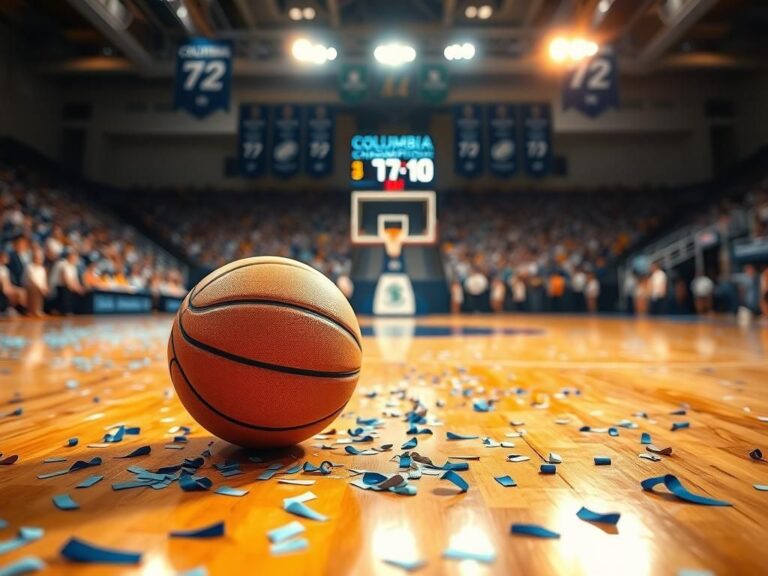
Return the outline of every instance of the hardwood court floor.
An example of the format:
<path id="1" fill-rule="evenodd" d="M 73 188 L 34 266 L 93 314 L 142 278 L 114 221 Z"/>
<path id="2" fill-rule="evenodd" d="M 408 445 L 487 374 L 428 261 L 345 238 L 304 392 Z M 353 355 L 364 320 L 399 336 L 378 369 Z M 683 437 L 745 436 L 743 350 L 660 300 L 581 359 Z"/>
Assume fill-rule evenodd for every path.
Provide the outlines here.
<path id="1" fill-rule="evenodd" d="M 720 574 L 768 574 L 768 494 L 752 487 L 768 483 L 768 462 L 752 460 L 747 454 L 756 447 L 768 453 L 768 406 L 768 329 L 741 330 L 726 320 L 702 323 L 606 318 L 526 316 L 442 317 L 415 322 L 362 320 L 379 336 L 366 338 L 363 372 L 355 397 L 334 426 L 342 437 L 359 416 L 382 418 L 386 423 L 372 445 L 393 442 L 394 450 L 373 456 L 350 456 L 341 444 L 328 451 L 312 447 L 313 439 L 277 456 L 281 463 L 328 460 L 343 464 L 328 477 L 300 474 L 288 477 L 317 480 L 310 488 L 255 479 L 265 470 L 220 440 L 200 473 L 214 481 L 210 492 L 183 492 L 176 482 L 161 491 L 148 488 L 112 491 L 111 484 L 133 479 L 126 467 L 135 464 L 152 470 L 198 456 L 213 438 L 191 420 L 171 391 L 164 350 L 171 317 L 159 316 L 142 319 L 81 319 L 73 321 L 6 321 L 0 325 L 0 453 L 20 455 L 16 464 L 0 467 L 0 517 L 8 522 L 0 540 L 12 538 L 19 526 L 39 526 L 46 530 L 44 538 L 0 557 L 0 567 L 28 554 L 43 558 L 50 574 L 174 574 L 203 564 L 214 575 L 403 574 L 380 559 L 389 555 L 428 562 L 417 574 L 513 574 L 666 575 L 685 569 L 705 569 Z M 462 476 L 471 484 L 462 494 L 451 483 L 429 475 L 410 482 L 419 488 L 415 497 L 362 490 L 350 485 L 346 467 L 396 473 L 399 463 L 390 460 L 409 437 L 402 419 L 382 416 L 383 410 L 409 411 L 411 404 L 389 392 L 402 389 L 428 406 L 433 436 L 419 436 L 417 451 L 442 464 L 449 456 L 480 456 Z M 60 557 L 59 549 L 73 535 L 95 544 L 144 553 L 139 566 L 74 565 Z M 640 489 L 640 480 L 669 473 L 677 476 L 690 491 L 730 502 L 732 507 L 699 506 Z M 299 519 L 306 528 L 308 551 L 280 556 L 270 555 L 266 531 Z M 300 519 L 282 510 L 282 500 L 310 489 L 319 497 L 309 505 L 330 518 L 326 523 Z M 226 536 L 205 540 L 169 539 L 169 530 L 201 527 L 221 519 L 226 522 Z M 495 550 L 493 564 L 442 559 L 442 552 L 451 545 Z M 117 423 L 141 427 L 141 433 L 105 448 L 87 448 Z M 561 534 L 559 541 L 509 535 L 511 523 L 538 523 Z M 581 506 L 622 515 L 615 530 L 579 520 L 575 515 Z M 658 463 L 639 459 L 641 431 L 651 433 L 655 445 L 674 449 Z M 41 481 L 37 475 L 100 455 L 103 465 Z M 445 441 L 446 431 L 515 442 L 515 448 L 486 448 L 480 440 Z M 182 450 L 165 449 L 173 425 L 191 425 L 190 440 Z M 228 458 L 241 458 L 244 474 L 225 479 L 211 466 Z M 618 428 L 620 436 L 579 432 L 580 426 L 607 428 L 625 419 L 639 424 L 637 429 Z M 455 335 L 436 337 L 411 336 L 414 326 L 449 326 Z M 539 465 L 550 451 L 563 457 L 555 476 L 539 475 Z M 52 497 L 67 492 L 81 505 L 78 511 L 62 511 L 53 506 Z M 521 333 L 458 335 L 461 327 L 523 329 Z M 251 491 L 239 499 L 212 492 L 223 484 Z M 499 398 L 490 413 L 473 411 L 473 399 Z M 148 443 L 152 454 L 128 460 L 113 459 Z M 105 476 L 103 481 L 85 490 L 74 486 L 91 473 Z M 507 439 L 513 421 L 524 421 L 525 437 Z M 518 486 L 505 489 L 493 477 L 509 474 Z M 594 456 L 611 456 L 611 466 L 594 466 Z M 528 455 L 529 462 L 506 462 L 509 453 Z M 690 421 L 690 428 L 671 432 L 671 422 Z M 43 458 L 66 456 L 65 463 L 43 464 Z M 669 415 L 683 405 L 690 405 L 686 416 Z M 64 447 L 72 436 L 80 438 L 77 447 Z M 472 397 L 455 393 L 473 388 Z M 21 416 L 6 415 L 21 406 Z M 8 404 L 17 393 L 22 402 Z"/>

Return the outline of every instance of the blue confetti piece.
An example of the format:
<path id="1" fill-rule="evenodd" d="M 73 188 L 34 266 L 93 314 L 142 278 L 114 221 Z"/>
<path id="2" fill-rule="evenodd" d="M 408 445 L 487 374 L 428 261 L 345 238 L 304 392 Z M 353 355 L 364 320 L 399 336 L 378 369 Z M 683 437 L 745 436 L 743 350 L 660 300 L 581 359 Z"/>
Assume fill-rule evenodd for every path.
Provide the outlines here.
<path id="1" fill-rule="evenodd" d="M 473 403 L 473 407 L 474 411 L 484 413 L 488 412 L 492 409 L 492 405 L 487 401 L 483 399 L 476 399 Z"/>
<path id="2" fill-rule="evenodd" d="M 148 446 L 143 446 L 126 455 L 115 457 L 122 459 L 135 457 L 147 455 L 151 453 L 151 447 L 147 445 Z"/>
<path id="3" fill-rule="evenodd" d="M 210 489 L 213 483 L 209 478 L 190 475 L 187 476 L 182 476 L 179 481 L 181 487 L 183 491 L 204 491 Z"/>
<path id="4" fill-rule="evenodd" d="M 50 458 L 45 458 L 43 461 L 44 464 L 51 463 L 58 463 L 66 461 L 66 457 L 48 457 Z"/>
<path id="5" fill-rule="evenodd" d="M 465 492 L 469 489 L 469 485 L 466 480 L 453 470 L 448 470 L 440 476 L 440 480 L 447 480 L 451 482 L 459 488 L 461 492 Z"/>
<path id="6" fill-rule="evenodd" d="M 79 505 L 67 494 L 62 494 L 58 495 L 53 495 L 53 502 L 58 509 L 62 510 L 75 510 L 79 509 Z"/>
<path id="7" fill-rule="evenodd" d="M 271 530 L 267 532 L 267 536 L 270 542 L 275 543 L 290 539 L 306 531 L 304 526 L 298 521 L 294 521 L 285 525 Z"/>
<path id="8" fill-rule="evenodd" d="M 754 484 L 753 486 L 756 490 L 761 491 L 768 491 L 768 485 L 766 485 Z"/>
<path id="9" fill-rule="evenodd" d="M 408 453 L 405 453 L 399 456 L 399 468 L 402 469 L 406 469 L 410 468 L 412 462 L 412 458 L 411 457 Z"/>
<path id="10" fill-rule="evenodd" d="M 6 520 L 2 519 L 0 519 L 0 529 L 3 529 L 7 527 L 8 526 L 8 522 Z"/>
<path id="11" fill-rule="evenodd" d="M 556 474 L 557 470 L 557 468 L 555 464 L 541 464 L 540 469 L 540 474 L 550 475 L 555 474 Z"/>
<path id="12" fill-rule="evenodd" d="M 609 436 L 613 437 L 617 437 L 619 436 L 619 432 L 617 428 L 613 427 L 608 428 L 608 432 Z"/>
<path id="13" fill-rule="evenodd" d="M 418 428 L 415 424 L 407 430 L 406 434 L 411 435 L 432 435 L 433 433 L 431 429 L 427 428 Z"/>
<path id="14" fill-rule="evenodd" d="M 174 538 L 207 538 L 224 536 L 225 531 L 225 523 L 221 521 L 198 529 L 170 531 L 169 537 Z"/>
<path id="15" fill-rule="evenodd" d="M 208 570 L 204 566 L 201 566 L 180 572 L 175 576 L 208 576 Z"/>
<path id="16" fill-rule="evenodd" d="M 749 452 L 750 459 L 751 458 L 758 461 L 764 460 L 763 459 L 763 455 L 762 451 L 758 448 L 756 448 Z"/>
<path id="17" fill-rule="evenodd" d="M 584 425 L 586 426 L 582 426 L 579 428 L 579 432 L 590 432 L 592 427 Z"/>
<path id="18" fill-rule="evenodd" d="M 428 563 L 424 560 L 409 560 L 390 557 L 385 558 L 380 559 L 386 563 L 407 571 L 414 571 L 423 567 Z"/>
<path id="19" fill-rule="evenodd" d="M 364 418 L 359 417 L 356 419 L 356 423 L 363 426 L 375 426 L 381 422 L 377 419 L 379 418 L 373 417 L 368 419 L 364 419 Z"/>
<path id="20" fill-rule="evenodd" d="M 329 475 L 332 471 L 332 463 L 329 461 L 323 461 L 319 466 L 315 466 L 315 465 L 309 462 L 305 462 L 302 469 L 304 473 L 318 473 L 324 475 Z"/>
<path id="21" fill-rule="evenodd" d="M 173 441 L 175 443 L 187 443 L 188 441 L 187 437 L 185 436 L 174 436 Z"/>
<path id="22" fill-rule="evenodd" d="M 641 439 L 640 443 L 644 445 L 647 445 L 652 444 L 652 439 L 650 434 L 644 431 L 641 435 Z"/>
<path id="23" fill-rule="evenodd" d="M 582 507 L 577 513 L 578 518 L 584 521 L 590 522 L 605 523 L 614 525 L 617 524 L 621 516 L 621 513 L 600 513 L 592 511 L 585 507 Z"/>
<path id="24" fill-rule="evenodd" d="M 125 426 L 121 426 L 117 427 L 116 431 L 113 433 L 109 433 L 105 434 L 104 439 L 104 443 L 117 443 L 122 441 L 124 437 L 125 433 Z"/>
<path id="25" fill-rule="evenodd" d="M 65 384 L 66 388 L 71 390 L 79 387 L 79 382 L 74 379 L 70 379 L 65 382 Z"/>
<path id="26" fill-rule="evenodd" d="M 103 476 L 96 475 L 92 475 L 87 478 L 74 487 L 80 489 L 82 489 L 90 487 L 104 479 Z"/>
<path id="27" fill-rule="evenodd" d="M 454 548 L 449 548 L 443 551 L 443 557 L 447 559 L 458 560 L 473 560 L 484 563 L 491 563 L 495 561 L 496 557 L 496 553 L 493 551 L 469 550 Z"/>
<path id="28" fill-rule="evenodd" d="M 73 437 L 68 439 L 67 444 L 68 447 L 73 447 L 78 445 L 79 440 L 77 437 Z"/>
<path id="29" fill-rule="evenodd" d="M 417 447 L 418 441 L 416 437 L 413 437 L 401 445 L 401 449 L 408 450 L 412 449 Z"/>
<path id="30" fill-rule="evenodd" d="M 17 408 L 11 412 L 8 413 L 4 416 L 11 417 L 17 417 L 23 415 L 23 409 L 24 408 L 21 407 Z"/>
<path id="31" fill-rule="evenodd" d="M 517 535 L 523 535 L 547 539 L 556 539 L 560 538 L 560 534 L 537 524 L 516 523 L 511 525 L 511 533 Z"/>
<path id="32" fill-rule="evenodd" d="M 389 478 L 382 474 L 375 472 L 365 472 L 363 475 L 362 482 L 367 485 L 376 485 L 385 481 Z"/>
<path id="33" fill-rule="evenodd" d="M 98 466 L 102 464 L 102 459 L 99 457 L 95 457 L 88 461 L 79 460 L 72 464 L 73 465 L 69 468 L 69 472 L 72 472 L 91 467 Z"/>
<path id="34" fill-rule="evenodd" d="M 126 427 L 123 432 L 127 435 L 139 435 L 141 430 L 140 427 L 136 426 L 134 427 Z"/>
<path id="35" fill-rule="evenodd" d="M 606 456 L 595 456 L 594 461 L 595 465 L 600 466 L 612 465 L 611 464 L 611 458 Z"/>
<path id="36" fill-rule="evenodd" d="M 684 409 L 680 409 L 670 412 L 670 415 L 686 415 L 687 413 L 688 412 Z"/>
<path id="37" fill-rule="evenodd" d="M 130 489 L 150 486 L 156 482 L 152 480 L 136 480 L 134 481 L 130 481 L 117 483 L 113 483 L 111 487 L 113 490 L 118 491 L 126 489 Z"/>
<path id="38" fill-rule="evenodd" d="M 296 538 L 296 539 L 275 543 L 270 546 L 270 552 L 273 554 L 283 554 L 303 551 L 309 548 L 309 542 L 304 538 Z"/>
<path id="39" fill-rule="evenodd" d="M 18 531 L 17 536 L 8 540 L 0 541 L 0 555 L 8 553 L 30 543 L 40 539 L 44 535 L 44 531 L 42 528 L 32 527 L 21 527 Z"/>
<path id="40" fill-rule="evenodd" d="M 448 431 L 446 435 L 447 440 L 470 440 L 479 438 L 479 436 L 473 435 L 464 435 Z"/>
<path id="41" fill-rule="evenodd" d="M 46 565 L 42 560 L 34 556 L 27 556 L 0 568 L 0 576 L 17 576 L 39 571 L 44 569 Z"/>
<path id="42" fill-rule="evenodd" d="M 696 504 L 712 506 L 731 506 L 730 503 L 691 493 L 685 488 L 677 477 L 668 473 L 667 475 L 645 479 L 641 483 L 643 490 L 653 492 L 654 487 L 660 484 L 664 484 L 667 489 L 679 499 Z"/>
<path id="43" fill-rule="evenodd" d="M 716 576 L 714 572 L 708 570 L 700 569 L 681 569 L 677 572 L 677 576 Z"/>
<path id="44" fill-rule="evenodd" d="M 239 469 L 228 469 L 221 472 L 220 471 L 221 476 L 227 478 L 243 474 L 243 471 Z"/>
<path id="45" fill-rule="evenodd" d="M 323 522 L 328 519 L 326 516 L 312 509 L 302 502 L 295 500 L 290 500 L 286 503 L 284 503 L 284 510 L 293 514 L 310 519 Z"/>
<path id="46" fill-rule="evenodd" d="M 672 423 L 671 430 L 672 431 L 689 428 L 691 423 L 687 422 L 674 422 L 676 423 Z"/>
<path id="47" fill-rule="evenodd" d="M 140 563 L 142 554 L 137 552 L 130 552 L 100 547 L 91 544 L 77 538 L 72 537 L 61 550 L 61 555 L 65 558 L 74 562 L 89 563 L 121 564 L 130 565 Z"/>
<path id="48" fill-rule="evenodd" d="M 503 476 L 499 476 L 494 478 L 498 483 L 505 487 L 513 487 L 517 486 L 517 482 L 508 475 Z"/>

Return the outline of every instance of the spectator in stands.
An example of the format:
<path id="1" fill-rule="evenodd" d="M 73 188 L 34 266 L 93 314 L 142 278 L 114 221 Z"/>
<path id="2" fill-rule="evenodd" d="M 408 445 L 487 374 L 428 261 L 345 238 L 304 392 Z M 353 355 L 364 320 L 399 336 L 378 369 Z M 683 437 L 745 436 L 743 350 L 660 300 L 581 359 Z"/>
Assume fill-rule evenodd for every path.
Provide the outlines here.
<path id="1" fill-rule="evenodd" d="M 579 267 L 576 270 L 571 279 L 572 305 L 573 310 L 577 312 L 582 312 L 586 309 L 585 290 L 588 279 L 588 277 L 583 268 Z"/>
<path id="2" fill-rule="evenodd" d="M 655 262 L 651 265 L 651 271 L 649 279 L 650 303 L 650 312 L 654 315 L 662 315 L 667 312 L 666 308 L 668 292 L 668 277 L 666 273 L 661 267 L 659 263 Z"/>
<path id="3" fill-rule="evenodd" d="M 598 307 L 600 292 L 600 283 L 594 272 L 590 271 L 587 276 L 587 279 L 584 294 L 586 302 L 586 308 L 588 312 L 593 314 L 597 312 L 599 307 Z"/>
<path id="4" fill-rule="evenodd" d="M 751 264 L 747 264 L 737 279 L 740 287 L 740 300 L 741 306 L 753 314 L 760 313 L 760 278 L 757 273 L 755 266 Z"/>
<path id="5" fill-rule="evenodd" d="M 464 293 L 462 283 L 455 279 L 451 284 L 450 288 L 451 304 L 451 312 L 455 314 L 461 312 L 462 307 L 464 302 Z"/>
<path id="6" fill-rule="evenodd" d="M 79 278 L 78 264 L 80 259 L 79 254 L 74 250 L 66 250 L 52 267 L 50 278 L 50 285 L 51 295 L 54 299 L 51 308 L 63 315 L 71 315 L 76 311 L 79 297 L 84 295 L 86 291 Z"/>
<path id="7" fill-rule="evenodd" d="M 636 283 L 634 295 L 634 310 L 636 315 L 640 316 L 644 316 L 648 314 L 649 308 L 650 280 L 649 276 L 645 275 L 646 276 L 639 276 Z"/>
<path id="8" fill-rule="evenodd" d="M 625 273 L 623 285 L 623 293 L 625 300 L 625 309 L 630 313 L 636 313 L 635 306 L 635 296 L 637 289 L 638 279 L 632 268 Z"/>
<path id="9" fill-rule="evenodd" d="M 502 312 L 503 310 L 505 295 L 505 283 L 497 276 L 491 280 L 490 299 L 490 303 L 492 311 L 497 312 Z"/>
<path id="10" fill-rule="evenodd" d="M 27 310 L 30 315 L 36 317 L 43 317 L 44 303 L 49 291 L 47 272 L 44 266 L 44 252 L 40 246 L 35 245 L 32 251 L 32 261 L 27 264 L 22 275 L 22 282 L 27 294 Z"/>
<path id="11" fill-rule="evenodd" d="M 516 274 L 511 276 L 509 281 L 512 299 L 513 309 L 518 312 L 522 312 L 526 310 L 526 305 L 527 289 L 524 277 L 520 274 Z"/>
<path id="12" fill-rule="evenodd" d="M 760 275 L 760 310 L 764 318 L 768 319 L 768 267 L 764 267 Z"/>
<path id="13" fill-rule="evenodd" d="M 88 291 L 93 291 L 101 289 L 105 287 L 100 274 L 98 262 L 94 260 L 88 263 L 84 272 L 82 281 L 84 288 Z"/>
<path id="14" fill-rule="evenodd" d="M 466 294 L 467 304 L 468 311 L 475 312 L 486 312 L 489 308 L 489 281 L 485 274 L 480 269 L 475 268 L 472 273 L 468 276 L 464 282 L 464 290 Z"/>
<path id="15" fill-rule="evenodd" d="M 566 287 L 566 282 L 565 278 L 560 270 L 556 270 L 549 276 L 547 290 L 547 294 L 549 299 L 550 311 L 555 312 L 561 312 L 564 308 L 564 299 Z"/>
<path id="16" fill-rule="evenodd" d="M 710 314 L 713 310 L 713 300 L 715 285 L 711 278 L 707 274 L 702 272 L 695 277 L 691 283 L 691 291 L 693 295 L 696 314 L 701 315 L 705 315 Z"/>
<path id="17" fill-rule="evenodd" d="M 29 242 L 22 234 L 13 239 L 12 249 L 10 253 L 8 266 L 11 280 L 16 286 L 22 286 L 22 279 L 25 267 L 30 260 Z"/>
<path id="18" fill-rule="evenodd" d="M 16 307 L 23 308 L 25 305 L 25 293 L 23 289 L 13 284 L 8 266 L 9 258 L 8 253 L 4 251 L 0 251 L 0 312 L 4 312 L 15 313 Z"/>

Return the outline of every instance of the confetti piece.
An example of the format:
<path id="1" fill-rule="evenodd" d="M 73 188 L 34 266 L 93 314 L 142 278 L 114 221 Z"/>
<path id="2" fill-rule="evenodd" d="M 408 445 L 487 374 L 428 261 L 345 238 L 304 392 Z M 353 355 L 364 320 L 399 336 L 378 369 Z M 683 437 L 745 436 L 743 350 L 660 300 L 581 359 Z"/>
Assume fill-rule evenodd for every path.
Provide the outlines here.
<path id="1" fill-rule="evenodd" d="M 759 421 L 768 423 L 768 416 L 758 416 L 757 418 Z"/>
<path id="2" fill-rule="evenodd" d="M 756 490 L 761 491 L 768 491 L 768 485 L 766 485 L 754 484 L 753 486 Z"/>
<path id="3" fill-rule="evenodd" d="M 529 461 L 530 459 L 528 456 L 516 454 L 511 454 L 507 456 L 507 461 L 518 463 L 521 462 Z"/>
<path id="4" fill-rule="evenodd" d="M 217 494 L 236 497 L 240 497 L 246 495 L 250 491 L 243 489 L 238 489 L 227 486 L 221 486 L 215 490 L 216 495 Z"/>
<path id="5" fill-rule="evenodd" d="M 189 530 L 178 530 L 169 532 L 169 537 L 174 538 L 207 538 L 223 536 L 225 532 L 225 523 L 222 521 L 203 527 Z"/>
<path id="6" fill-rule="evenodd" d="M 443 558 L 454 560 L 473 560 L 484 563 L 491 563 L 495 561 L 496 557 L 496 553 L 493 551 L 471 550 L 451 547 L 443 551 Z"/>
<path id="7" fill-rule="evenodd" d="M 432 435 L 433 433 L 431 429 L 427 428 L 418 428 L 415 424 L 407 430 L 406 434 L 411 435 Z"/>
<path id="8" fill-rule="evenodd" d="M 451 482 L 459 488 L 462 493 L 467 491 L 469 489 L 469 485 L 466 480 L 453 470 L 448 470 L 440 476 L 440 480 L 447 480 Z"/>
<path id="9" fill-rule="evenodd" d="M 474 411 L 483 413 L 491 411 L 493 409 L 492 404 L 486 400 L 478 399 L 473 402 L 473 407 Z"/>
<path id="10" fill-rule="evenodd" d="M 467 440 L 478 439 L 480 436 L 472 435 L 464 435 L 455 433 L 448 431 L 446 435 L 447 440 Z"/>
<path id="11" fill-rule="evenodd" d="M 641 444 L 646 445 L 652 444 L 651 434 L 644 432 L 641 435 Z"/>
<path id="12" fill-rule="evenodd" d="M 686 415 L 687 411 L 684 409 L 679 409 L 668 413 L 671 415 Z"/>
<path id="13" fill-rule="evenodd" d="M 332 471 L 332 463 L 329 461 L 323 461 L 318 467 L 309 462 L 304 462 L 303 469 L 304 473 L 318 473 L 322 475 L 329 475 Z"/>
<path id="14" fill-rule="evenodd" d="M 414 571 L 419 569 L 425 566 L 427 562 L 424 560 L 409 560 L 391 557 L 384 557 L 380 559 L 386 563 L 402 569 L 406 571 Z"/>
<path id="15" fill-rule="evenodd" d="M 73 447 L 78 445 L 79 440 L 77 437 L 73 437 L 68 439 L 67 444 L 68 447 Z"/>
<path id="16" fill-rule="evenodd" d="M 96 475 L 92 475 L 87 478 L 74 487 L 80 489 L 86 488 L 90 487 L 104 479 L 103 476 Z"/>
<path id="17" fill-rule="evenodd" d="M 516 481 L 508 475 L 503 476 L 499 476 L 494 478 L 498 483 L 505 487 L 513 487 L 517 486 Z"/>
<path id="18" fill-rule="evenodd" d="M 667 456 L 672 455 L 673 451 L 671 447 L 659 448 L 651 444 L 646 447 L 647 451 L 657 454 L 665 455 Z"/>
<path id="19" fill-rule="evenodd" d="M 150 446 L 146 445 L 141 447 L 126 455 L 115 457 L 122 459 L 136 457 L 145 455 L 150 454 L 151 450 Z"/>
<path id="20" fill-rule="evenodd" d="M 585 507 L 582 507 L 577 513 L 577 517 L 583 521 L 592 522 L 612 524 L 617 524 L 620 518 L 620 513 L 600 513 L 592 511 Z"/>
<path id="21" fill-rule="evenodd" d="M 95 457 L 88 461 L 79 460 L 72 464 L 73 465 L 69 468 L 69 472 L 72 472 L 83 469 L 100 465 L 102 464 L 102 459 L 99 457 Z"/>
<path id="22" fill-rule="evenodd" d="M 79 509 L 79 505 L 67 494 L 62 494 L 53 496 L 53 502 L 58 509 L 62 510 L 75 510 Z"/>
<path id="23" fill-rule="evenodd" d="M 6 520 L 2 519 L 0 519 L 0 530 L 5 528 L 8 526 L 8 522 Z"/>
<path id="24" fill-rule="evenodd" d="M 284 507 L 293 502 L 305 502 L 317 499 L 316 495 L 310 491 L 304 493 L 297 496 L 287 498 L 283 499 L 283 505 Z"/>
<path id="25" fill-rule="evenodd" d="M 643 490 L 653 492 L 654 487 L 660 484 L 664 484 L 667 489 L 679 499 L 696 504 L 712 506 L 731 506 L 730 503 L 691 493 L 682 484 L 676 476 L 667 473 L 667 475 L 645 479 L 641 483 Z"/>
<path id="26" fill-rule="evenodd" d="M 0 568 L 0 576 L 17 576 L 46 569 L 46 565 L 40 558 L 33 556 L 27 556 Z"/>
<path id="27" fill-rule="evenodd" d="M 548 464 L 544 463 L 546 464 L 541 464 L 540 469 L 540 474 L 549 475 L 556 474 L 557 468 L 555 464 Z"/>
<path id="28" fill-rule="evenodd" d="M 756 448 L 749 452 L 750 459 L 751 458 L 758 461 L 764 460 L 763 459 L 763 455 L 762 451 L 758 448 Z"/>
<path id="29" fill-rule="evenodd" d="M 671 430 L 672 431 L 676 431 L 681 429 L 685 429 L 690 427 L 690 423 L 688 422 L 674 422 L 676 423 L 672 423 Z"/>
<path id="30" fill-rule="evenodd" d="M 619 436 L 619 432 L 617 428 L 613 427 L 608 428 L 608 432 L 609 436 L 613 437 L 617 437 Z"/>
<path id="31" fill-rule="evenodd" d="M 282 478 L 284 479 L 278 479 L 278 483 L 305 486 L 310 486 L 315 484 L 317 482 L 314 480 L 306 480 L 292 479 L 288 479 Z"/>
<path id="32" fill-rule="evenodd" d="M 551 464 L 558 464 L 562 463 L 562 457 L 559 455 L 555 453 L 550 452 L 548 458 L 548 462 Z"/>
<path id="33" fill-rule="evenodd" d="M 525 425 L 525 422 L 520 420 L 513 420 L 509 422 L 510 426 L 517 427 Z"/>
<path id="34" fill-rule="evenodd" d="M 200 566 L 182 572 L 178 572 L 176 576 L 208 576 L 208 570 L 204 566 Z"/>
<path id="35" fill-rule="evenodd" d="M 305 528 L 299 521 L 294 521 L 285 525 L 271 530 L 267 532 L 267 537 L 271 543 L 280 542 L 294 537 L 306 531 Z"/>
<path id="36" fill-rule="evenodd" d="M 361 451 L 353 446 L 349 445 L 345 447 L 345 451 L 352 455 L 375 455 L 379 453 L 374 450 L 370 449 Z"/>
<path id="37" fill-rule="evenodd" d="M 105 435 L 103 439 L 105 443 L 117 443 L 122 441 L 126 432 L 125 431 L 125 426 L 121 426 L 115 427 L 114 432 L 110 432 Z"/>
<path id="38" fill-rule="evenodd" d="M 600 466 L 612 465 L 611 464 L 611 458 L 606 456 L 595 456 L 594 461 L 595 465 Z"/>
<path id="39" fill-rule="evenodd" d="M 72 537 L 61 550 L 61 555 L 65 558 L 74 562 L 93 563 L 124 564 L 138 564 L 141 560 L 141 553 L 124 551 L 106 548 L 98 547 L 82 540 Z"/>
<path id="40" fill-rule="evenodd" d="M 213 483 L 208 477 L 200 477 L 192 475 L 186 475 L 180 477 L 179 483 L 183 491 L 204 491 L 210 489 Z"/>
<path id="41" fill-rule="evenodd" d="M 414 448 L 417 447 L 418 442 L 416 437 L 413 437 L 401 445 L 401 449 L 407 449 L 409 450 Z"/>
<path id="42" fill-rule="evenodd" d="M 284 500 L 284 509 L 288 512 L 306 518 L 322 522 L 326 521 L 328 517 L 312 509 L 301 501 L 293 500 L 286 505 Z"/>
<path id="43" fill-rule="evenodd" d="M 44 535 L 44 531 L 42 528 L 32 527 L 21 527 L 18 531 L 16 538 L 0 541 L 0 555 L 10 552 L 30 543 L 40 539 Z"/>
<path id="44" fill-rule="evenodd" d="M 275 554 L 282 554 L 303 551 L 309 548 L 309 542 L 304 538 L 299 538 L 277 543 L 270 545 L 270 553 Z"/>
<path id="45" fill-rule="evenodd" d="M 516 523 L 511 525 L 511 533 L 517 535 L 522 535 L 531 536 L 539 538 L 552 539 L 556 539 L 560 538 L 560 534 L 550 530 L 542 526 L 535 524 Z"/>
<path id="46" fill-rule="evenodd" d="M 44 465 L 45 464 L 50 463 L 58 463 L 66 461 L 66 457 L 51 457 L 43 460 Z"/>

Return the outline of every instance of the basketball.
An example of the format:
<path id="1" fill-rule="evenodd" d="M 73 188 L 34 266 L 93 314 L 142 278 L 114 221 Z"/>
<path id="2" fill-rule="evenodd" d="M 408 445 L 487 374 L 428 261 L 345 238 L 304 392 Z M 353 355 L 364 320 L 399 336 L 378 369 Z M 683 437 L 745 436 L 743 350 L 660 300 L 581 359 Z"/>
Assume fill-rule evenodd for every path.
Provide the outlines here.
<path id="1" fill-rule="evenodd" d="M 182 302 L 173 324 L 168 347 L 169 371 L 180 400 L 197 422 L 213 434 L 232 443 L 247 447 L 270 448 L 295 444 L 319 432 L 341 413 L 355 389 L 361 365 L 361 333 L 353 309 L 339 289 L 320 272 L 295 260 L 277 257 L 255 257 L 235 261 L 214 271 L 197 284 Z"/>

